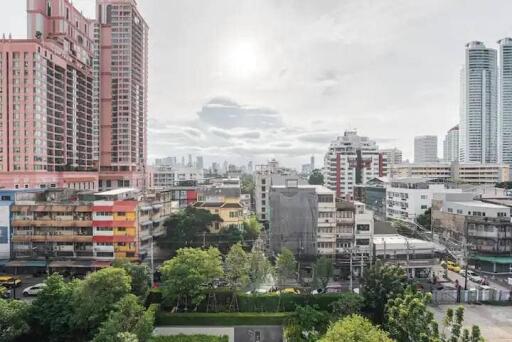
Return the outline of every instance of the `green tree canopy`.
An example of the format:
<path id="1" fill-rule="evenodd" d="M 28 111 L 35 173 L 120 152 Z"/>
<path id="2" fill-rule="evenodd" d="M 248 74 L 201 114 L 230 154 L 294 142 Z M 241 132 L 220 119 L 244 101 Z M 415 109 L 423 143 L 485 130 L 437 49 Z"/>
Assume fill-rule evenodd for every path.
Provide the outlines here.
<path id="1" fill-rule="evenodd" d="M 97 335 L 94 337 L 93 342 L 122 342 L 126 340 L 120 333 L 129 333 L 135 335 L 138 342 L 148 342 L 152 334 L 155 315 L 154 309 L 151 306 L 147 311 L 139 302 L 139 298 L 132 294 L 128 294 L 121 299 L 114 307 L 110 313 L 108 319 L 102 323 Z"/>
<path id="2" fill-rule="evenodd" d="M 359 315 L 352 315 L 346 317 L 330 326 L 324 337 L 320 339 L 320 342 L 393 342 L 392 338 L 389 338 L 386 332 L 373 325 L 369 320 Z"/>
<path id="3" fill-rule="evenodd" d="M 431 228 L 431 208 L 429 208 L 422 214 L 418 216 L 416 220 L 418 224 L 426 228 Z"/>
<path id="4" fill-rule="evenodd" d="M 285 328 L 285 335 L 287 340 L 297 342 L 309 342 L 318 341 L 318 339 L 326 330 L 329 323 L 329 316 L 327 312 L 319 311 L 317 306 L 311 306 L 308 305 L 304 306 L 297 306 L 295 311 L 289 319 Z"/>
<path id="5" fill-rule="evenodd" d="M 253 250 L 249 255 L 249 278 L 252 289 L 252 291 L 256 291 L 265 281 L 272 271 L 272 267 L 269 261 L 263 252 L 259 250 Z"/>
<path id="6" fill-rule="evenodd" d="M 68 341 L 73 339 L 74 334 L 76 334 L 76 326 L 74 322 L 74 307 L 73 303 L 74 293 L 78 286 L 80 281 L 78 280 L 66 282 L 62 276 L 57 273 L 54 273 L 47 278 L 45 287 L 33 302 L 30 308 L 30 323 L 33 332 L 37 334 L 39 339 L 47 341 Z"/>
<path id="7" fill-rule="evenodd" d="M 27 317 L 29 313 L 29 306 L 27 303 L 17 300 L 8 300 L 0 299 L 0 341 L 6 341 L 4 342 L 14 341 L 15 339 L 29 331 L 29 325 L 27 322 Z"/>
<path id="8" fill-rule="evenodd" d="M 131 279 L 131 292 L 137 296 L 143 301 L 144 301 L 148 294 L 150 290 L 151 286 L 151 271 L 148 265 L 144 264 L 138 264 L 132 263 L 126 260 L 115 260 L 112 266 L 122 268 L 130 275 Z"/>
<path id="9" fill-rule="evenodd" d="M 190 303 L 196 306 L 204 299 L 203 286 L 211 283 L 214 279 L 223 276 L 222 262 L 219 250 L 216 248 L 210 248 L 205 250 L 190 248 L 184 248 L 177 251 L 177 255 L 163 264 L 161 268 L 162 278 L 162 282 L 161 286 L 164 303 L 168 305 L 173 304 L 178 305 L 184 303 Z"/>
<path id="10" fill-rule="evenodd" d="M 398 266 L 384 264 L 379 261 L 366 271 L 362 280 L 362 294 L 364 298 L 366 308 L 372 313 L 375 323 L 383 323 L 385 307 L 388 301 L 388 300 L 400 295 L 404 292 L 406 285 L 406 278 L 405 271 Z"/>
<path id="11" fill-rule="evenodd" d="M 333 271 L 333 267 L 332 260 L 326 256 L 322 256 L 317 259 L 317 260 L 314 267 L 315 267 L 315 280 L 319 280 L 321 284 L 322 287 L 326 287 L 328 284 L 329 280 L 332 276 Z"/>
<path id="12" fill-rule="evenodd" d="M 244 239 L 247 240 L 252 240 L 250 241 L 257 239 L 260 235 L 262 225 L 261 224 L 257 219 L 255 216 L 252 216 L 244 222 Z"/>
<path id="13" fill-rule="evenodd" d="M 362 296 L 358 294 L 351 292 L 345 292 L 340 294 L 340 298 L 330 304 L 330 308 L 332 316 L 336 319 L 340 319 L 353 314 L 358 314 L 362 311 L 364 304 L 364 300 Z"/>
<path id="14" fill-rule="evenodd" d="M 431 295 L 415 291 L 412 287 L 408 287 L 404 293 L 396 297 L 389 300 L 386 306 L 386 321 L 385 326 L 391 337 L 399 341 L 429 341 L 434 342 L 440 340 L 438 325 L 434 318 L 433 313 L 428 310 L 427 306 L 431 299 Z"/>
<path id="15" fill-rule="evenodd" d="M 284 247 L 278 255 L 276 259 L 275 271 L 277 278 L 278 284 L 281 286 L 285 286 L 287 282 L 291 279 L 295 278 L 295 275 L 297 271 L 297 263 L 294 255 L 292 251 L 288 248 Z"/>
<path id="16" fill-rule="evenodd" d="M 249 280 L 249 255 L 245 252 L 240 243 L 239 243 L 232 246 L 229 252 L 226 257 L 224 265 L 225 273 L 225 277 L 228 283 L 230 288 L 237 290 L 246 288 L 248 284 Z"/>
<path id="17" fill-rule="evenodd" d="M 74 312 L 74 323 L 84 332 L 93 337 L 102 322 L 106 320 L 110 312 L 119 299 L 130 293 L 131 287 L 131 278 L 124 269 L 111 267 L 91 273 L 79 284 L 74 292 L 73 304 L 75 309 Z"/>
<path id="18" fill-rule="evenodd" d="M 318 169 L 314 169 L 316 170 L 313 170 L 309 177 L 308 182 L 311 185 L 324 185 L 324 177 L 320 170 Z"/>

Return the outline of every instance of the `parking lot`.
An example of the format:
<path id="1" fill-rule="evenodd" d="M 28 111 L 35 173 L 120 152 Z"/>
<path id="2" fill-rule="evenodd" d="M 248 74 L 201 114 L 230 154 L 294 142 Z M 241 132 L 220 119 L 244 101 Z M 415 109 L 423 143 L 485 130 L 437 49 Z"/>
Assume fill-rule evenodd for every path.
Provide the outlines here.
<path id="1" fill-rule="evenodd" d="M 23 293 L 23 290 L 30 286 L 32 286 L 36 284 L 44 282 L 45 278 L 45 276 L 35 277 L 32 275 L 16 275 L 17 278 L 18 276 L 21 280 L 21 284 L 15 289 L 15 295 L 17 299 L 21 299 L 29 302 L 33 300 L 35 298 L 33 297 L 24 297 L 22 293 Z"/>

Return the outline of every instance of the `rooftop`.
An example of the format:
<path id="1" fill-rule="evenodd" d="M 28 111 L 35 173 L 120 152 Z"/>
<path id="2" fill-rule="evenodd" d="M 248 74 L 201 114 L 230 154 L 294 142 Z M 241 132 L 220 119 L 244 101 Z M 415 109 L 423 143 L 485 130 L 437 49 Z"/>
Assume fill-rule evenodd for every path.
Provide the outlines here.
<path id="1" fill-rule="evenodd" d="M 118 189 L 114 189 L 101 192 L 95 193 L 95 195 L 100 196 L 114 196 L 128 193 L 132 192 L 136 192 L 139 191 L 135 188 L 116 188 Z"/>
<path id="2" fill-rule="evenodd" d="M 324 186 L 320 185 L 300 184 L 298 185 L 293 186 L 279 185 L 273 185 L 272 188 L 275 189 L 283 189 L 287 188 L 294 189 L 292 188 L 307 189 L 314 189 L 316 193 L 321 194 L 334 194 L 334 191 L 331 190 Z"/>
<path id="3" fill-rule="evenodd" d="M 491 203 L 488 203 L 476 200 L 473 200 L 469 201 L 458 201 L 450 202 L 450 203 L 459 205 L 477 208 L 498 209 L 504 209 L 508 211 L 509 207 L 502 205 L 495 204 Z"/>

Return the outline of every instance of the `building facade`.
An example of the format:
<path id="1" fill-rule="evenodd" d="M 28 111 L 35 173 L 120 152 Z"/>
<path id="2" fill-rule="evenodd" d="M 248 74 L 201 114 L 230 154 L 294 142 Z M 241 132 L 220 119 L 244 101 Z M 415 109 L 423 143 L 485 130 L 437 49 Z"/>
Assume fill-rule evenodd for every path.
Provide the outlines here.
<path id="1" fill-rule="evenodd" d="M 306 184 L 306 181 L 301 179 L 300 178 L 296 171 L 288 168 L 280 167 L 277 160 L 270 160 L 267 164 L 261 165 L 256 165 L 254 177 L 255 183 L 255 189 L 254 193 L 255 201 L 255 206 L 257 218 L 261 221 L 269 221 L 269 195 L 272 186 L 280 186 L 285 185 L 287 180 L 296 180 L 301 184 Z"/>
<path id="2" fill-rule="evenodd" d="M 437 136 L 431 135 L 426 135 L 422 136 L 416 136 L 414 140 L 414 163 L 429 163 L 438 161 L 437 144 Z"/>
<path id="3" fill-rule="evenodd" d="M 152 179 L 151 184 L 153 187 L 160 188 L 167 188 L 190 182 L 196 184 L 204 180 L 204 170 L 197 168 L 174 167 L 166 166 L 156 166 L 151 172 Z"/>
<path id="4" fill-rule="evenodd" d="M 380 153 L 382 157 L 382 167 L 381 171 L 380 176 L 390 176 L 390 173 L 394 166 L 402 163 L 402 151 L 396 148 L 392 148 L 390 149 L 382 149 L 381 148 Z"/>
<path id="5" fill-rule="evenodd" d="M 450 129 L 447 133 L 443 142 L 443 161 L 451 163 L 452 162 L 457 162 L 459 159 L 459 126 L 457 125 Z"/>
<path id="6" fill-rule="evenodd" d="M 497 85 L 497 51 L 486 47 L 482 42 L 473 41 L 465 45 L 465 65 L 461 73 L 461 110 L 459 136 L 460 162 L 496 163 L 498 159 L 498 130 L 497 107 L 498 94 Z"/>
<path id="7" fill-rule="evenodd" d="M 443 184 L 434 183 L 428 179 L 418 178 L 406 178 L 402 179 L 396 179 L 392 180 L 390 185 L 387 189 L 386 196 L 386 217 L 392 219 L 396 219 L 414 222 L 418 216 L 424 214 L 432 205 L 432 198 L 435 193 L 461 193 L 462 189 L 449 189 Z"/>
<path id="8" fill-rule="evenodd" d="M 512 164 L 512 39 L 507 37 L 498 41 L 499 47 L 499 64 L 498 85 L 499 89 L 498 106 L 499 130 L 499 161 L 506 164 Z"/>
<path id="9" fill-rule="evenodd" d="M 460 194 L 436 194 L 433 199 L 432 214 L 432 224 L 434 231 L 446 238 L 468 243 L 470 252 L 469 256 L 470 262 L 476 266 L 480 271 L 487 273 L 503 273 L 508 274 L 512 273 L 512 263 L 509 257 L 512 252 L 512 234 L 511 211 L 509 206 L 480 201 L 473 193 L 462 193 Z"/>
<path id="10" fill-rule="evenodd" d="M 344 135 L 339 137 L 331 143 L 324 159 L 324 174 L 325 186 L 331 190 L 335 191 L 336 196 L 349 200 L 353 198 L 353 192 L 355 184 L 364 184 L 369 180 L 377 177 L 381 174 L 382 166 L 382 158 L 375 142 L 366 137 L 358 136 L 355 131 L 346 131 Z"/>
<path id="11" fill-rule="evenodd" d="M 288 180 L 285 185 L 271 187 L 269 199 L 270 205 L 270 244 L 273 251 L 276 255 L 285 247 L 301 258 L 313 257 L 319 254 L 333 255 L 336 248 L 336 241 L 335 196 L 334 192 L 322 186 L 308 185 L 299 185 L 297 180 Z"/>
<path id="12" fill-rule="evenodd" d="M 473 184 L 494 184 L 498 182 L 508 182 L 510 178 L 509 174 L 510 166 L 505 164 L 500 164 L 460 163 L 444 163 L 437 163 L 405 164 L 395 165 L 392 172 L 393 177 L 401 178 L 405 177 L 422 178 L 440 178 L 450 180 L 455 182 Z"/>
<path id="13" fill-rule="evenodd" d="M 105 189 L 120 187 L 131 187 L 144 188 L 145 179 L 144 174 L 147 161 L 147 107 L 148 85 L 148 26 L 137 9 L 135 0 L 99 0 L 97 4 L 97 14 L 99 29 L 98 35 L 100 79 L 100 149 L 99 164 L 101 173 L 99 187 Z M 109 187 L 106 182 L 116 185 Z"/>

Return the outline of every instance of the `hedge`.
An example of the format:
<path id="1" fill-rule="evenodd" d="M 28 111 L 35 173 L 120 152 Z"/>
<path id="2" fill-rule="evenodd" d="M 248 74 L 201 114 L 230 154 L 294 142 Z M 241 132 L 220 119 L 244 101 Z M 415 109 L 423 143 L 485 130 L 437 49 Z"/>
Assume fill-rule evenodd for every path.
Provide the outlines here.
<path id="1" fill-rule="evenodd" d="M 218 337 L 220 336 L 198 335 L 176 335 L 174 336 L 158 336 L 154 337 L 149 341 L 154 342 L 228 342 L 228 337 L 226 336 Z"/>
<path id="2" fill-rule="evenodd" d="M 214 289 L 206 295 L 215 295 L 215 300 L 206 298 L 197 309 L 198 312 L 226 312 L 230 311 L 247 312 L 289 312 L 294 311 L 297 305 L 306 306 L 304 305 L 318 306 L 318 309 L 324 311 L 331 311 L 330 304 L 339 300 L 343 300 L 349 296 L 360 296 L 351 292 L 315 295 L 307 294 L 284 294 L 278 295 L 277 293 L 255 294 L 237 294 L 238 310 L 232 310 L 232 292 L 225 289 Z M 161 303 L 162 299 L 162 295 L 160 289 L 153 289 L 148 297 L 148 303 Z M 215 302 L 215 307 L 207 307 L 208 302 Z"/>
<path id="3" fill-rule="evenodd" d="M 291 313 L 286 313 L 282 312 L 278 313 L 273 312 L 261 313 L 193 313 L 173 313 L 161 311 L 157 313 L 156 320 L 156 325 L 159 326 L 178 325 L 199 326 L 225 326 L 248 325 L 282 325 L 285 320 L 289 317 Z"/>

